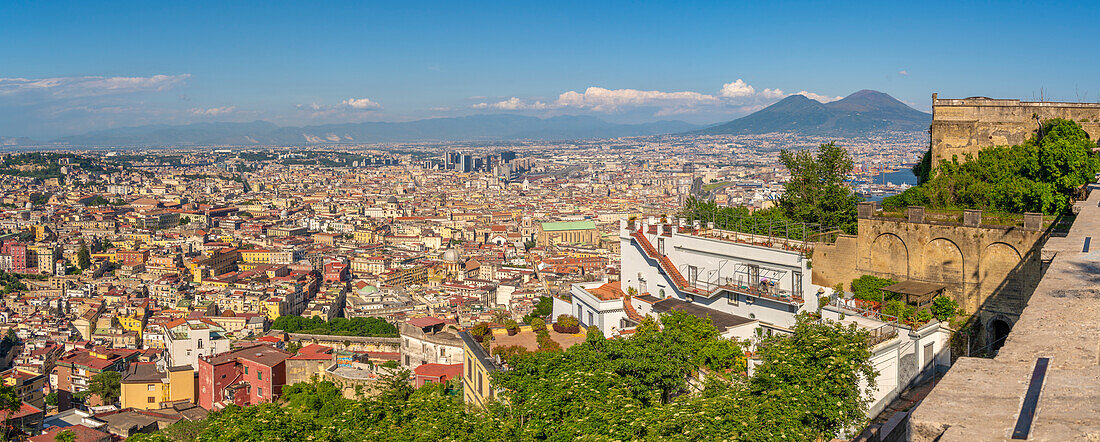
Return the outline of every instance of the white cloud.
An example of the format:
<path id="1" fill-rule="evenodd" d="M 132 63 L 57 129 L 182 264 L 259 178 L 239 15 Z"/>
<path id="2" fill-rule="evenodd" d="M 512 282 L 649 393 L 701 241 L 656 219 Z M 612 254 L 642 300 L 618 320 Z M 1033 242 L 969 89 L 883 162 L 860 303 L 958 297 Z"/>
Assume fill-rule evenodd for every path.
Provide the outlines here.
<path id="1" fill-rule="evenodd" d="M 217 116 L 226 114 L 234 112 L 237 108 L 234 106 L 225 106 L 223 107 L 217 107 L 204 109 L 200 108 L 193 108 L 189 111 L 194 115 L 201 116 Z"/>
<path id="2" fill-rule="evenodd" d="M 113 77 L 91 76 L 42 78 L 38 79 L 18 78 L 0 78 L 0 96 L 8 96 L 37 93 L 56 99 L 61 99 L 146 92 L 164 91 L 180 84 L 190 77 L 190 73 L 179 75 L 156 75 L 149 77 Z"/>
<path id="3" fill-rule="evenodd" d="M 366 110 L 375 110 L 383 108 L 379 103 L 373 101 L 368 98 L 350 98 L 340 102 L 345 106 L 355 109 Z"/>
<path id="4" fill-rule="evenodd" d="M 512 97 L 498 102 L 481 102 L 471 105 L 473 109 L 520 110 L 549 110 L 572 109 L 603 113 L 622 112 L 642 108 L 655 108 L 655 115 L 662 116 L 697 113 L 703 111 L 715 111 L 725 113 L 745 113 L 761 109 L 787 96 L 794 95 L 777 88 L 767 88 L 759 90 L 741 79 L 723 85 L 714 95 L 692 91 L 665 92 L 656 90 L 610 89 L 599 87 L 589 87 L 582 92 L 568 91 L 560 94 L 556 100 L 546 102 Z M 833 97 L 806 91 L 796 93 L 821 102 L 835 101 L 843 97 Z"/>
<path id="5" fill-rule="evenodd" d="M 898 71 L 898 74 L 905 76 L 907 76 L 910 74 L 906 71 L 908 70 L 902 70 Z"/>
<path id="6" fill-rule="evenodd" d="M 751 96 L 755 94 L 755 88 L 745 82 L 741 79 L 737 79 L 736 81 L 724 84 L 719 93 L 720 97 L 731 98 Z"/>
<path id="7" fill-rule="evenodd" d="M 478 109 L 518 110 L 537 110 L 546 109 L 551 106 L 540 101 L 525 102 L 517 97 L 511 97 L 509 99 L 493 103 L 482 102 L 472 105 L 473 108 Z"/>
<path id="8" fill-rule="evenodd" d="M 555 103 L 556 107 L 569 107 L 581 109 L 587 109 L 598 112 L 615 112 L 625 108 L 648 107 L 672 108 L 679 107 L 683 108 L 709 104 L 717 104 L 719 100 L 716 96 L 689 91 L 675 92 L 647 91 L 631 89 L 617 89 L 613 90 L 599 87 L 589 87 L 582 93 L 570 91 L 561 94 Z"/>
<path id="9" fill-rule="evenodd" d="M 832 97 L 806 91 L 801 91 L 790 95 L 802 95 L 808 98 L 824 103 L 826 103 L 839 100 L 843 98 L 842 96 L 832 96 Z"/>

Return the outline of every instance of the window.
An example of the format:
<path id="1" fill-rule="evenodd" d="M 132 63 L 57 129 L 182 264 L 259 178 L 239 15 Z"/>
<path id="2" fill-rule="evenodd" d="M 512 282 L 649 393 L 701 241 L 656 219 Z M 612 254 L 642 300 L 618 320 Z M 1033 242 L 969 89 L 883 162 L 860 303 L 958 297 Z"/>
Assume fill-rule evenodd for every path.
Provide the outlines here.
<path id="1" fill-rule="evenodd" d="M 262 376 L 263 372 L 261 371 L 262 372 L 257 372 L 257 378 L 258 380 L 262 380 Z"/>
<path id="2" fill-rule="evenodd" d="M 151 384 L 149 385 L 147 385 L 147 391 L 151 391 L 149 392 L 155 391 L 155 385 Z"/>
<path id="3" fill-rule="evenodd" d="M 444 348 L 440 348 L 440 356 L 445 356 L 445 350 Z"/>
<path id="4" fill-rule="evenodd" d="M 698 267 L 689 265 L 688 268 L 688 282 L 692 285 L 696 285 L 698 277 Z"/>
<path id="5" fill-rule="evenodd" d="M 153 397 L 147 397 L 147 403 L 155 403 L 155 398 Z"/>
<path id="6" fill-rule="evenodd" d="M 198 349 L 202 349 L 203 347 L 203 343 L 202 339 L 199 339 L 197 342 L 197 347 Z"/>
<path id="7" fill-rule="evenodd" d="M 244 373 L 246 376 L 249 372 L 249 368 L 250 367 L 246 366 L 244 368 Z"/>
<path id="8" fill-rule="evenodd" d="M 258 388 L 257 391 L 257 396 L 262 398 L 263 396 L 264 398 L 263 389 L 264 388 Z"/>
<path id="9" fill-rule="evenodd" d="M 593 312 L 589 312 L 588 315 L 588 324 L 589 326 L 594 325 L 595 321 L 594 320 L 594 316 Z"/>
<path id="10" fill-rule="evenodd" d="M 727 298 L 728 304 L 733 305 L 738 305 L 738 301 L 736 293 L 732 292 L 727 292 Z"/>
<path id="11" fill-rule="evenodd" d="M 467 357 L 466 363 L 467 371 L 467 378 L 472 378 L 473 374 L 473 369 L 472 371 L 473 366 L 472 361 Z"/>

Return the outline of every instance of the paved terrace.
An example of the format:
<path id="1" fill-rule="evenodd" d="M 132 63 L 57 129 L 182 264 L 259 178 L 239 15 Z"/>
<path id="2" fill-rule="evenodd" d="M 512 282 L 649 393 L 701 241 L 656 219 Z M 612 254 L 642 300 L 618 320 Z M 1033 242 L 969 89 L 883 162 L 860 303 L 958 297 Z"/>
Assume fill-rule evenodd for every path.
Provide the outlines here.
<path id="1" fill-rule="evenodd" d="M 1041 388 L 1027 440 L 1059 441 L 1100 439 L 1100 318 L 1100 190 L 1100 186 L 1094 184 L 1088 201 L 1077 203 L 1081 210 L 1066 238 L 1049 238 L 1044 250 L 1056 252 L 1051 264 L 995 359 L 960 358 L 911 416 L 909 427 L 911 441 L 949 441 L 1008 440 L 1019 436 L 1018 423 L 1022 408 L 1027 419 L 1026 395 L 1038 358 L 1050 358 L 1044 381 L 1036 386 Z"/>

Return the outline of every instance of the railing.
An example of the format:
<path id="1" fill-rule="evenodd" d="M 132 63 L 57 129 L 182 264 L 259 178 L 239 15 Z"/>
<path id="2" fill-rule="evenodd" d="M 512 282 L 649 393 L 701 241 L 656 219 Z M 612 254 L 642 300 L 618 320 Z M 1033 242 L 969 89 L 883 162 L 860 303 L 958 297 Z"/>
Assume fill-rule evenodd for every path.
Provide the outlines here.
<path id="1" fill-rule="evenodd" d="M 787 303 L 802 303 L 804 299 L 800 296 L 796 296 L 785 290 L 767 291 L 748 286 L 723 285 L 704 281 L 697 281 L 690 283 L 666 256 L 659 254 L 642 232 L 636 230 L 630 234 L 649 257 L 656 260 L 665 274 L 669 277 L 679 290 L 691 292 L 695 294 L 709 297 L 718 290 L 724 290 Z"/>
<path id="2" fill-rule="evenodd" d="M 738 243 L 767 247 L 782 250 L 804 253 L 812 252 L 813 248 L 813 243 L 806 240 L 792 239 L 779 236 L 770 236 L 762 234 L 746 233 L 720 229 L 701 228 L 697 230 L 691 229 L 682 230 L 678 233 Z"/>
<path id="3" fill-rule="evenodd" d="M 898 335 L 898 327 L 894 324 L 885 324 L 870 331 L 869 344 L 873 346 L 886 341 L 895 337 Z"/>

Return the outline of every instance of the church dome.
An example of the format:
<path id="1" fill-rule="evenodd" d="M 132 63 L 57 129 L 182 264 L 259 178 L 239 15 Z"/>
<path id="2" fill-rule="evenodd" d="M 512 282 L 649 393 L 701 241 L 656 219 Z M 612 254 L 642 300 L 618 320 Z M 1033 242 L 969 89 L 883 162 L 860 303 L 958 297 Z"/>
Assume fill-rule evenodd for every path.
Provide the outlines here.
<path id="1" fill-rule="evenodd" d="M 454 262 L 456 263 L 460 261 L 460 255 L 458 251 L 452 248 L 448 248 L 443 254 L 442 259 L 448 262 Z"/>
<path id="2" fill-rule="evenodd" d="M 398 203 L 398 201 L 396 197 L 392 195 L 387 198 L 386 203 L 390 203 L 393 204 Z"/>

